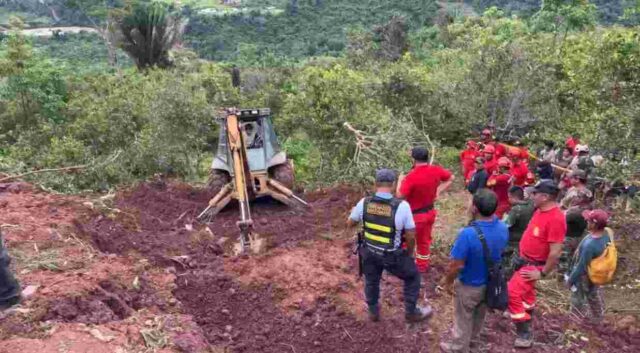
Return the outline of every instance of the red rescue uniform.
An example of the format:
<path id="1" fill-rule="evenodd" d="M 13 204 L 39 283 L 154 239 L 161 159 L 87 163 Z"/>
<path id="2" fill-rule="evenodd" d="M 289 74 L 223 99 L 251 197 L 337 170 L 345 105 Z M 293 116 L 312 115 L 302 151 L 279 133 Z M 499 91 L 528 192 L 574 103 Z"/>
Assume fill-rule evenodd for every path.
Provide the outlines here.
<path id="1" fill-rule="evenodd" d="M 475 159 L 479 156 L 479 152 L 476 149 L 468 148 L 461 152 L 460 157 L 461 164 L 461 168 L 464 178 L 466 185 L 470 180 L 472 175 L 475 168 Z"/>
<path id="2" fill-rule="evenodd" d="M 507 148 L 502 144 L 497 142 L 493 142 L 495 149 L 495 158 L 499 159 L 499 158 L 507 155 Z"/>
<path id="3" fill-rule="evenodd" d="M 575 147 L 580 143 L 579 139 L 574 139 L 573 137 L 569 137 L 565 142 L 565 147 L 569 148 L 572 152 L 572 153 L 575 157 L 577 154 L 576 150 L 575 152 Z"/>
<path id="4" fill-rule="evenodd" d="M 498 203 L 497 208 L 495 214 L 501 219 L 505 213 L 509 212 L 511 206 L 509 202 L 508 192 L 511 186 L 512 176 L 508 174 L 501 174 L 495 173 L 491 175 L 487 182 L 487 187 L 494 191 L 497 197 Z"/>
<path id="5" fill-rule="evenodd" d="M 508 309 L 512 319 L 515 322 L 522 322 L 531 320 L 530 312 L 535 307 L 536 299 L 536 281 L 528 281 L 523 278 L 521 274 L 522 271 L 542 270 L 550 253 L 550 244 L 554 243 L 559 244 L 563 244 L 567 228 L 565 216 L 558 206 L 546 211 L 536 210 L 525 231 L 519 245 L 520 257 L 530 262 L 514 273 L 508 284 L 509 304 Z"/>
<path id="6" fill-rule="evenodd" d="M 416 226 L 416 264 L 419 271 L 424 272 L 428 269 L 430 262 L 430 247 L 432 240 L 432 230 L 436 217 L 437 213 L 434 206 L 436 199 L 437 190 L 441 183 L 448 181 L 453 177 L 451 172 L 439 166 L 425 164 L 414 167 L 408 174 L 402 182 L 400 189 L 400 194 L 410 205 Z"/>
<path id="7" fill-rule="evenodd" d="M 535 178 L 533 174 L 529 169 L 527 161 L 520 161 L 513 164 L 510 172 L 514 179 L 513 185 L 522 187 L 525 186 L 530 185 L 535 182 Z"/>
<path id="8" fill-rule="evenodd" d="M 493 159 L 489 160 L 485 160 L 485 165 L 484 163 L 485 169 L 489 175 L 495 174 L 493 173 L 496 172 L 498 168 L 498 160 L 494 155 Z"/>

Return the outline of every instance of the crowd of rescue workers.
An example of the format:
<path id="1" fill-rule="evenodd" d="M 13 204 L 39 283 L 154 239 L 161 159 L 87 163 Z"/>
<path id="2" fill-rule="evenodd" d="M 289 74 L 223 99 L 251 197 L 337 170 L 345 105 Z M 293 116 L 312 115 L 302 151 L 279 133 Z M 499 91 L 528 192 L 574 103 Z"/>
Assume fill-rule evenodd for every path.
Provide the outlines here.
<path id="1" fill-rule="evenodd" d="M 597 321 L 602 320 L 604 306 L 600 286 L 610 281 L 615 269 L 616 255 L 612 232 L 607 226 L 609 215 L 605 211 L 593 208 L 593 193 L 587 186 L 594 165 L 587 146 L 580 143 L 577 136 L 570 137 L 560 151 L 550 142 L 534 157 L 523 144 L 509 145 L 497 142 L 491 129 L 484 129 L 480 141 L 469 141 L 460 156 L 465 185 L 471 196 L 469 206 L 469 225 L 459 232 L 452 247 L 449 266 L 439 287 L 454 294 L 454 317 L 452 340 L 439 345 L 444 352 L 465 352 L 484 343 L 479 339 L 487 309 L 500 309 L 511 318 L 516 327 L 515 348 L 531 348 L 534 343 L 532 323 L 536 306 L 536 283 L 558 269 L 571 295 L 571 312 L 581 319 Z M 379 290 L 382 273 L 386 271 L 404 281 L 405 318 L 409 323 L 424 321 L 434 313 L 431 307 L 418 305 L 422 274 L 429 270 L 432 233 L 437 213 L 434 206 L 438 197 L 452 185 L 454 177 L 449 170 L 431 163 L 429 149 L 415 146 L 410 152 L 414 163 L 412 169 L 405 175 L 398 176 L 394 170 L 382 169 L 376 172 L 375 194 L 360 201 L 348 217 L 349 227 L 361 227 L 357 250 L 361 272 L 365 278 L 365 293 L 370 320 L 380 321 Z M 9 268 L 9 258 L 0 233 L 0 310 L 10 309 L 21 302 L 20 286 Z"/>
<path id="2" fill-rule="evenodd" d="M 438 288 L 453 294 L 454 316 L 451 341 L 439 343 L 443 352 L 467 352 L 484 347 L 480 336 L 487 310 L 496 310 L 512 320 L 515 326 L 514 348 L 526 349 L 534 346 L 533 322 L 536 305 L 536 283 L 542 279 L 555 279 L 564 283 L 570 296 L 571 315 L 578 320 L 600 322 L 605 314 L 601 286 L 611 281 L 616 266 L 617 256 L 612 231 L 608 226 L 610 214 L 602 209 L 595 209 L 593 192 L 588 185 L 595 167 L 588 145 L 580 143 L 578 135 L 569 136 L 561 149 L 549 140 L 536 154 L 517 141 L 509 145 L 495 140 L 493 128 L 483 129 L 479 140 L 469 140 L 459 156 L 466 189 L 470 195 L 468 209 L 469 223 L 457 234 L 450 253 L 450 262 Z M 379 296 L 382 273 L 386 271 L 404 281 L 405 320 L 410 323 L 420 322 L 432 316 L 434 310 L 428 305 L 418 305 L 422 274 L 429 270 L 432 233 L 437 214 L 435 204 L 438 197 L 450 187 L 455 177 L 451 171 L 431 163 L 429 149 L 418 146 L 409 151 L 413 161 L 412 169 L 402 176 L 389 168 L 376 171 L 375 194 L 362 199 L 352 210 L 346 222 L 350 228 L 360 227 L 356 251 L 359 257 L 360 273 L 365 277 L 365 294 L 370 321 L 378 322 L 381 318 Z"/>

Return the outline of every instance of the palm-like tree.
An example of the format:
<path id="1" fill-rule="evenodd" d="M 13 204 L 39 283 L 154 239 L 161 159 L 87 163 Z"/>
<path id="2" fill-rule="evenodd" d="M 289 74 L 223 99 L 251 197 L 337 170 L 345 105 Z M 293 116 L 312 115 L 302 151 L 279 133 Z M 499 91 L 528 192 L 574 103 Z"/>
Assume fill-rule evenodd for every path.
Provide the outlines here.
<path id="1" fill-rule="evenodd" d="M 118 23 L 117 40 L 119 45 L 132 59 L 140 70 L 155 66 L 165 68 L 172 65 L 169 55 L 169 50 L 180 41 L 185 28 L 186 22 L 173 8 L 161 2 L 154 1 L 149 3 L 145 2 L 137 2 L 118 16 Z"/>

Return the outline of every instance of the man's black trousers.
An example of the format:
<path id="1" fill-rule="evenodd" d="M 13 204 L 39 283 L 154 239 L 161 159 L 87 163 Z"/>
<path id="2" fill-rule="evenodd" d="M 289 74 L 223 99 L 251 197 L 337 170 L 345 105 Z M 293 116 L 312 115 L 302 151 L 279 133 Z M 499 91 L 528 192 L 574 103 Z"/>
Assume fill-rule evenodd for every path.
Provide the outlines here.
<path id="1" fill-rule="evenodd" d="M 391 252 L 383 253 L 370 249 L 365 245 L 360 249 L 363 259 L 363 271 L 365 278 L 365 292 L 367 303 L 370 309 L 375 308 L 378 304 L 380 288 L 380 280 L 384 270 L 401 279 L 404 281 L 404 300 L 406 313 L 410 314 L 415 312 L 420 288 L 421 278 L 413 258 L 409 256 L 407 251 L 402 249 Z"/>
<path id="2" fill-rule="evenodd" d="M 20 295 L 20 287 L 16 279 L 10 271 L 10 259 L 4 245 L 2 234 L 0 232 L 0 307 L 9 303 Z"/>

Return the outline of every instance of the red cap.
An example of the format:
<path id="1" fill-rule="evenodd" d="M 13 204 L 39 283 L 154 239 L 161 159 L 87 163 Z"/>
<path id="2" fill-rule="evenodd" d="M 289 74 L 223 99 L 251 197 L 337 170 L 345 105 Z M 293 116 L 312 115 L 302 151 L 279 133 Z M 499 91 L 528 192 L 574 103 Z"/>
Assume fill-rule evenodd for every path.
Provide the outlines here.
<path id="1" fill-rule="evenodd" d="M 477 148 L 477 143 L 473 140 L 469 140 L 466 142 L 466 146 L 473 149 Z"/>
<path id="2" fill-rule="evenodd" d="M 488 153 L 492 154 L 495 153 L 495 147 L 492 145 L 486 145 L 483 150 L 484 153 Z"/>
<path id="3" fill-rule="evenodd" d="M 606 211 L 600 209 L 596 209 L 594 210 L 587 210 L 582 213 L 582 217 L 583 216 L 585 220 L 593 222 L 602 228 L 608 225 L 609 215 Z"/>

